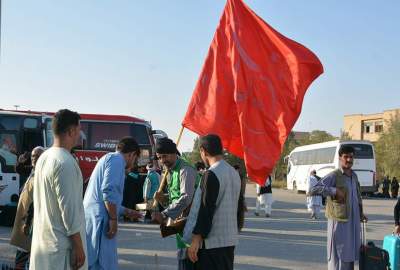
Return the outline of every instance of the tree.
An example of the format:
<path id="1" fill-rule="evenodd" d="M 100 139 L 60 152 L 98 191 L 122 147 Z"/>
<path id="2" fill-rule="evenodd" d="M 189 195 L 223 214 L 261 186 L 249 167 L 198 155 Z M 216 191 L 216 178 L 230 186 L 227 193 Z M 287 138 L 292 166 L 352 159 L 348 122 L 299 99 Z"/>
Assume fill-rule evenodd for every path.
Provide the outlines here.
<path id="1" fill-rule="evenodd" d="M 193 149 L 188 158 L 189 162 L 194 165 L 197 162 L 201 161 L 200 151 L 199 146 L 199 137 L 198 137 L 194 140 L 194 144 Z"/>
<path id="2" fill-rule="evenodd" d="M 352 140 L 352 138 L 348 132 L 342 130 L 341 132 L 340 139 L 341 140 Z"/>
<path id="3" fill-rule="evenodd" d="M 226 151 L 224 151 L 224 158 L 229 164 L 233 166 L 238 164 L 240 168 L 240 172 L 242 176 L 246 176 L 246 170 L 245 165 L 243 159 L 233 155 L 230 153 Z M 198 137 L 194 140 L 194 144 L 192 152 L 188 156 L 187 158 L 191 164 L 195 164 L 196 162 L 201 161 L 200 151 L 200 147 L 199 143 L 200 143 L 199 137 Z"/>
<path id="4" fill-rule="evenodd" d="M 337 139 L 336 137 L 325 131 L 317 130 L 313 130 L 315 131 L 310 132 L 309 136 L 299 142 L 300 145 L 304 145 L 313 144 L 330 141 Z"/>
<path id="5" fill-rule="evenodd" d="M 377 165 L 377 173 L 380 178 L 386 175 L 400 177 L 400 115 L 398 114 L 388 122 L 389 128 L 385 131 L 383 133 L 375 144 L 375 148 Z"/>

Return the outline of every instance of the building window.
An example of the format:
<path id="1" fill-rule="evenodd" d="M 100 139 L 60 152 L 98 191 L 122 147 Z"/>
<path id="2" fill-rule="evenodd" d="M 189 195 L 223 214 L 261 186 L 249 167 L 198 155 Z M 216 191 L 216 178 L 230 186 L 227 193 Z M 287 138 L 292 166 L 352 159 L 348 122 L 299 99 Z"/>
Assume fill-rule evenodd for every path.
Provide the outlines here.
<path id="1" fill-rule="evenodd" d="M 375 131 L 376 133 L 380 133 L 383 132 L 383 122 L 381 121 L 377 122 L 375 122 Z"/>
<path id="2" fill-rule="evenodd" d="M 370 134 L 368 133 L 373 133 L 373 123 L 364 123 L 364 133 Z"/>

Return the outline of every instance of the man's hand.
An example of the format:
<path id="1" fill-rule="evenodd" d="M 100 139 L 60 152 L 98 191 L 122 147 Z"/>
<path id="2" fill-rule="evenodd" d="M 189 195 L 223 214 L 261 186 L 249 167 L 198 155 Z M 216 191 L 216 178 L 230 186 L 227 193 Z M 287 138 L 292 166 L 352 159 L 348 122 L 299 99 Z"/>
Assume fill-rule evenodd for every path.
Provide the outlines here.
<path id="1" fill-rule="evenodd" d="M 151 214 L 152 218 L 152 222 L 153 221 L 159 224 L 163 224 L 165 221 L 164 217 L 163 216 L 160 212 L 155 212 Z"/>
<path id="2" fill-rule="evenodd" d="M 114 238 L 117 232 L 118 228 L 118 223 L 117 219 L 109 219 L 109 228 L 107 234 L 106 234 L 109 239 L 110 239 Z"/>
<path id="3" fill-rule="evenodd" d="M 77 270 L 84 265 L 86 259 L 80 235 L 80 233 L 77 233 L 69 237 L 72 241 L 72 245 L 71 264 L 73 270 Z"/>
<path id="4" fill-rule="evenodd" d="M 394 232 L 393 233 L 397 235 L 400 235 L 400 226 L 398 225 L 396 225 L 394 229 Z"/>
<path id="5" fill-rule="evenodd" d="M 30 232 L 30 226 L 28 224 L 24 224 L 22 228 L 22 229 L 24 233 L 24 234 L 28 236 Z"/>
<path id="6" fill-rule="evenodd" d="M 188 252 L 188 256 L 191 262 L 195 263 L 198 261 L 198 257 L 197 255 L 200 248 L 202 242 L 202 238 L 201 235 L 193 235 L 192 242 L 190 246 L 187 251 Z"/>
<path id="7" fill-rule="evenodd" d="M 124 215 L 130 219 L 132 220 L 136 220 L 143 217 L 143 215 L 138 211 L 132 209 L 126 208 L 125 207 Z"/>
<path id="8" fill-rule="evenodd" d="M 163 204 L 167 202 L 168 198 L 162 191 L 157 191 L 156 193 L 155 191 L 154 198 L 155 200 L 160 203 Z"/>
<path id="9" fill-rule="evenodd" d="M 345 193 L 341 190 L 338 188 L 337 187 L 335 197 L 338 202 L 341 203 L 345 203 Z"/>

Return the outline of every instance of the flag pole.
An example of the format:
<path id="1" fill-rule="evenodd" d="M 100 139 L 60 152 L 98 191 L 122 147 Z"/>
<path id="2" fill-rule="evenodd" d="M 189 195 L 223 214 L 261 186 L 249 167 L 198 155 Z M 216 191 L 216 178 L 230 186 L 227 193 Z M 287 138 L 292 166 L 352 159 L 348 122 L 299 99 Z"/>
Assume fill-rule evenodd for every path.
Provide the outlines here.
<path id="1" fill-rule="evenodd" d="M 177 148 L 181 140 L 183 134 L 184 128 L 184 126 L 182 125 L 176 142 Z"/>

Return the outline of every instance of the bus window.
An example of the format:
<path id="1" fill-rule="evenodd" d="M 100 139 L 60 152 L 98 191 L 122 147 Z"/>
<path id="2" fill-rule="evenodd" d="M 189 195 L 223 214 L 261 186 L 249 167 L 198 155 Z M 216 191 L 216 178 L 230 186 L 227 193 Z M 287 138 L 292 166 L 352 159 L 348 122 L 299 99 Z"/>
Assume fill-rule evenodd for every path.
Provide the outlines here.
<path id="1" fill-rule="evenodd" d="M 144 125 L 136 124 L 132 124 L 131 129 L 131 134 L 136 140 L 139 145 L 150 145 L 150 137 L 146 126 Z"/>
<path id="2" fill-rule="evenodd" d="M 21 125 L 22 117 L 20 116 L 16 116 L 0 115 L 0 130 L 12 130 L 17 131 L 21 129 Z"/>
<path id="3" fill-rule="evenodd" d="M 94 122 L 90 124 L 90 133 L 89 144 L 88 148 L 91 150 L 115 151 L 117 145 L 120 139 L 127 136 L 130 136 L 130 124 L 114 123 L 103 123 L 99 122 L 99 123 Z"/>
<path id="4" fill-rule="evenodd" d="M 0 131 L 0 160 L 2 171 L 2 172 L 9 173 L 14 173 L 15 171 L 15 167 L 17 160 L 16 144 L 17 142 L 17 134 L 16 132 L 4 131 Z"/>
<path id="5" fill-rule="evenodd" d="M 336 151 L 336 147 L 331 147 L 327 148 L 324 148 L 316 150 L 320 153 L 318 153 L 319 157 L 317 165 L 318 164 L 328 164 L 333 163 Z"/>
<path id="6" fill-rule="evenodd" d="M 373 153 L 373 149 L 371 145 L 365 144 L 345 144 L 351 146 L 355 149 L 355 153 L 354 158 L 357 159 L 372 159 L 374 158 Z"/>
<path id="7" fill-rule="evenodd" d="M 23 123 L 23 127 L 26 129 L 35 129 L 39 128 L 39 120 L 36 118 L 25 118 Z"/>

